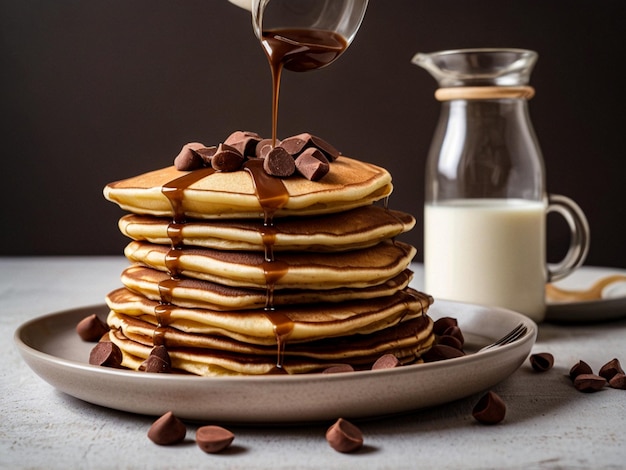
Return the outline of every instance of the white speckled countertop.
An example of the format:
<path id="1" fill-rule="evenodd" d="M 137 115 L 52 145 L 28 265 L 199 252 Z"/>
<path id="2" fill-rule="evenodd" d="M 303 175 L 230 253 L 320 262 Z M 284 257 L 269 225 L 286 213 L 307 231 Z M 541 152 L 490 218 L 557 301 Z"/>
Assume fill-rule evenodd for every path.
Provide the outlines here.
<path id="1" fill-rule="evenodd" d="M 364 435 L 365 447 L 354 454 L 340 454 L 331 449 L 324 438 L 327 425 L 268 427 L 227 426 L 237 436 L 232 446 L 222 454 L 205 454 L 194 444 L 194 432 L 201 423 L 188 423 L 187 441 L 174 447 L 159 447 L 147 439 L 146 432 L 155 418 L 115 411 L 86 403 L 57 391 L 33 373 L 20 356 L 13 340 L 14 331 L 25 321 L 45 314 L 70 308 L 103 303 L 104 294 L 120 285 L 119 274 L 127 262 L 123 257 L 33 257 L 29 258 L 0 258 L 0 348 L 5 361 L 0 374 L 0 468 L 151 468 L 233 468 L 250 469 L 375 468 L 379 469 L 446 468 L 511 468 L 515 469 L 550 468 L 626 468 L 626 448 L 623 444 L 626 425 L 626 391 L 606 388 L 597 393 L 585 394 L 575 390 L 567 374 L 572 365 L 582 358 L 596 371 L 615 356 L 626 365 L 626 319 L 588 325 L 541 324 L 534 352 L 551 352 L 555 358 L 554 368 L 544 373 L 534 372 L 527 361 L 510 377 L 493 388 L 507 404 L 507 416 L 503 422 L 494 426 L 479 425 L 471 416 L 471 411 L 480 396 L 476 395 L 445 405 L 396 417 L 357 422 Z M 422 274 L 417 266 L 417 279 Z"/>

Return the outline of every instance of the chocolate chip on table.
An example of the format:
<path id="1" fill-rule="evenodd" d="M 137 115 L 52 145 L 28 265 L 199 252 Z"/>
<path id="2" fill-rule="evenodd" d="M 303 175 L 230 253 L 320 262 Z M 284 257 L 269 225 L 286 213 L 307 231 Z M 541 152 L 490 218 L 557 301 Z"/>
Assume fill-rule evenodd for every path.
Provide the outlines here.
<path id="1" fill-rule="evenodd" d="M 329 172 L 330 168 L 329 162 L 321 151 L 315 148 L 311 147 L 302 152 L 295 160 L 295 166 L 300 174 L 309 180 L 313 181 L 317 181 L 327 174 Z"/>
<path id="2" fill-rule="evenodd" d="M 363 447 L 363 436 L 361 430 L 356 426 L 343 418 L 339 418 L 326 432 L 326 440 L 333 449 L 339 452 L 347 453 L 356 451 Z"/>
<path id="3" fill-rule="evenodd" d="M 179 153 L 174 160 L 174 164 L 177 170 L 182 171 L 189 171 L 198 169 L 204 166 L 204 161 L 200 155 L 194 150 L 204 148 L 204 144 L 193 142 L 184 145 Z"/>
<path id="4" fill-rule="evenodd" d="M 186 436 L 186 428 L 183 422 L 170 411 L 168 411 L 154 422 L 148 431 L 147 435 L 150 440 L 159 445 L 172 445 L 183 441 Z"/>
<path id="5" fill-rule="evenodd" d="M 327 368 L 322 371 L 323 374 L 343 373 L 346 372 L 353 372 L 355 371 L 352 365 L 348 364 L 340 364 L 338 365 L 332 366 Z"/>
<path id="6" fill-rule="evenodd" d="M 595 374 L 579 374 L 574 380 L 574 385 L 577 390 L 585 393 L 589 393 L 596 392 L 600 390 L 605 386 L 607 382 L 605 378 Z"/>
<path id="7" fill-rule="evenodd" d="M 122 361 L 122 353 L 119 347 L 110 341 L 103 341 L 96 344 L 94 348 L 91 350 L 89 358 L 89 364 L 94 365 L 116 368 L 121 366 Z"/>
<path id="8" fill-rule="evenodd" d="M 591 367 L 585 362 L 581 360 L 578 362 L 570 369 L 569 374 L 570 377 L 573 381 L 578 375 L 585 374 L 592 374 L 593 372 Z"/>
<path id="9" fill-rule="evenodd" d="M 211 453 L 218 453 L 225 449 L 231 444 L 235 437 L 233 433 L 223 427 L 212 425 L 199 427 L 196 433 L 196 443 L 204 452 Z"/>
<path id="10" fill-rule="evenodd" d="M 95 314 L 91 314 L 80 321 L 76 326 L 76 330 L 81 339 L 88 342 L 96 342 L 100 340 L 104 334 L 109 331 L 109 326 Z"/>
<path id="11" fill-rule="evenodd" d="M 616 389 L 626 390 L 626 374 L 622 373 L 616 373 L 609 381 L 609 386 Z"/>
<path id="12" fill-rule="evenodd" d="M 482 396 L 473 409 L 472 416 L 478 421 L 484 424 L 496 424 L 502 421 L 506 414 L 506 406 L 502 399 L 494 392 L 490 391 Z"/>
<path id="13" fill-rule="evenodd" d="M 263 168 L 270 176 L 285 177 L 293 175 L 296 168 L 294 159 L 283 147 L 276 147 L 269 151 L 269 152 L 263 160 Z"/>
<path id="14" fill-rule="evenodd" d="M 613 376 L 619 373 L 624 373 L 624 370 L 622 368 L 618 359 L 616 357 L 610 361 L 602 366 L 598 374 L 603 377 L 609 382 Z"/>
<path id="15" fill-rule="evenodd" d="M 554 358 L 552 354 L 548 353 L 539 353 L 535 354 L 532 354 L 529 359 L 532 367 L 535 371 L 540 372 L 544 372 L 552 368 L 554 363 Z"/>
<path id="16" fill-rule="evenodd" d="M 245 159 L 238 149 L 227 144 L 222 143 L 218 147 L 211 159 L 211 164 L 212 168 L 218 171 L 231 172 L 240 170 Z"/>

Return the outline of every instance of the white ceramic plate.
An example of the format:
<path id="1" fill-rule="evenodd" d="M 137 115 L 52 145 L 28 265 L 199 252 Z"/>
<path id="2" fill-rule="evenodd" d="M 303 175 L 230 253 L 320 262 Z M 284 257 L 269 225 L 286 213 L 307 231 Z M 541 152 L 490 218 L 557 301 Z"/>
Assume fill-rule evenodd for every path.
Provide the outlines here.
<path id="1" fill-rule="evenodd" d="M 76 322 L 92 313 L 98 313 L 103 319 L 107 312 L 105 305 L 61 311 L 26 322 L 15 332 L 15 341 L 23 358 L 40 377 L 61 391 L 88 402 L 124 411 L 157 416 L 170 410 L 182 418 L 228 423 L 300 423 L 335 420 L 339 417 L 356 419 L 395 414 L 445 403 L 488 389 L 512 374 L 526 359 L 536 339 L 537 327 L 532 321 L 520 314 L 506 310 L 438 300 L 428 313 L 435 319 L 444 316 L 456 317 L 465 338 L 468 352 L 494 341 L 522 321 L 528 328 L 528 334 L 513 343 L 477 354 L 443 361 L 384 370 L 334 374 L 317 374 L 286 376 L 234 377 L 218 378 L 145 373 L 88 365 L 88 357 L 93 344 L 82 342 L 75 331 Z"/>
<path id="2" fill-rule="evenodd" d="M 614 297 L 588 301 L 566 302 L 548 302 L 546 314 L 546 321 L 565 323 L 583 323 L 614 320 L 626 317 L 626 296 L 619 295 Z M 626 270 L 610 268 L 583 266 L 564 279 L 554 283 L 557 287 L 576 290 L 587 289 L 599 279 L 615 274 L 626 275 Z M 620 293 L 625 291 L 620 288 Z"/>

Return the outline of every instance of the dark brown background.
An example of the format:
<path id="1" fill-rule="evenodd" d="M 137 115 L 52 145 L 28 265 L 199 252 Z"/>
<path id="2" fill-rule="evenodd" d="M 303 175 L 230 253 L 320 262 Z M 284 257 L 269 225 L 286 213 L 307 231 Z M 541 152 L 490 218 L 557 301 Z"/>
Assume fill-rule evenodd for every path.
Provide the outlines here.
<path id="1" fill-rule="evenodd" d="M 270 75 L 265 57 L 252 32 L 249 14 L 223 0 L 0 0 L 1 49 L 2 161 L 0 255 L 51 255 L 120 254 L 126 242 L 115 226 L 122 211 L 102 198 L 101 189 L 108 182 L 169 164 L 183 143 L 194 140 L 216 144 L 237 128 L 270 135 Z M 537 50 L 541 56 L 530 81 L 538 93 L 528 105 L 543 150 L 549 191 L 573 197 L 587 213 L 592 231 L 592 242 L 587 264 L 626 268 L 625 229 L 626 210 L 625 99 L 623 64 L 626 53 L 624 26 L 626 3 L 622 0 L 528 0 L 510 3 L 497 0 L 452 1 L 372 0 L 360 33 L 343 58 L 327 69 L 303 74 L 284 74 L 279 130 L 282 137 L 307 130 L 326 138 L 346 154 L 389 167 L 396 184 L 391 206 L 413 213 L 419 221 L 409 240 L 422 249 L 423 165 L 439 110 L 433 96 L 436 83 L 426 72 L 410 64 L 414 52 L 467 47 L 517 47 Z M 549 256 L 558 258 L 568 240 L 562 223 L 550 217 Z"/>

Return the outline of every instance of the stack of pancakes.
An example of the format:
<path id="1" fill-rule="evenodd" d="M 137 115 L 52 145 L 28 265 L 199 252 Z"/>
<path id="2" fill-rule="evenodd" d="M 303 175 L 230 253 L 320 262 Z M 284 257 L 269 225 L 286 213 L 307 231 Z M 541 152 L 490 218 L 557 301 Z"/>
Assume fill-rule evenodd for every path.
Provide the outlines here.
<path id="1" fill-rule="evenodd" d="M 124 253 L 132 263 L 121 275 L 123 286 L 107 295 L 110 331 L 107 338 L 121 348 L 125 368 L 140 369 L 155 346 L 165 346 L 175 369 L 199 375 L 269 374 L 278 371 L 294 374 L 321 371 L 331 366 L 349 364 L 356 369 L 368 369 L 382 354 L 394 354 L 403 364 L 417 362 L 433 343 L 432 322 L 426 313 L 433 299 L 408 287 L 412 274 L 408 267 L 416 249 L 394 237 L 413 228 L 413 216 L 386 208 L 376 201 L 386 200 L 392 190 L 390 174 L 382 168 L 340 155 L 331 165 L 329 173 L 317 182 L 296 175 L 283 179 L 269 176 L 253 160 L 236 172 L 219 172 L 208 168 L 182 172 L 172 166 L 106 185 L 105 197 L 131 213 L 122 217 L 118 226 L 131 240 Z"/>

